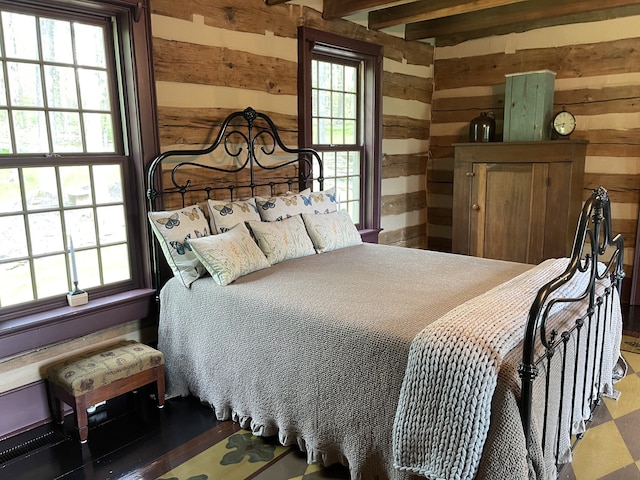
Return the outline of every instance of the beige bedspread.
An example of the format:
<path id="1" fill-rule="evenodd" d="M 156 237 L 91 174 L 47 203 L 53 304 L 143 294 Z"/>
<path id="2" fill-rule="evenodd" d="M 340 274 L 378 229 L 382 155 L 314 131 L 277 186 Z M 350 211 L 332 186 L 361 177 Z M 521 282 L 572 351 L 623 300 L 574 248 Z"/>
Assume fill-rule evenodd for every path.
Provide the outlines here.
<path id="1" fill-rule="evenodd" d="M 521 420 L 516 401 L 518 395 L 520 379 L 514 368 L 520 361 L 522 340 L 530 307 L 541 287 L 565 272 L 569 259 L 550 259 L 505 283 L 458 306 L 420 332 L 413 341 L 398 406 L 394 428 L 394 460 L 397 468 L 418 473 L 430 479 L 469 480 L 475 478 L 489 431 L 493 396 L 504 361 L 513 352 L 519 353 L 503 371 L 502 385 L 513 385 L 509 392 L 502 392 L 512 396 L 511 407 L 504 406 L 498 409 L 504 425 L 518 426 Z M 585 349 L 581 348 L 581 364 L 589 363 L 589 371 L 599 371 L 600 391 L 607 395 L 615 395 L 612 373 L 620 355 L 619 348 L 622 334 L 620 308 L 614 309 L 609 323 L 593 321 L 592 338 L 605 346 L 603 358 L 584 358 Z M 500 453 L 501 462 L 514 469 L 508 478 L 527 478 L 527 449 L 514 430 L 508 450 Z M 586 312 L 586 302 L 571 302 L 560 308 L 552 307 L 547 326 L 549 332 L 554 327 L 560 334 L 575 325 L 575 320 Z M 590 272 L 579 273 L 554 293 L 551 298 L 579 298 L 589 288 Z M 565 402 L 562 416 L 567 426 L 573 418 L 576 434 L 590 414 L 590 403 L 576 400 L 572 416 L 569 402 Z M 557 477 L 555 461 L 556 442 L 549 442 L 545 462 L 537 461 L 537 478 L 553 479 Z M 538 387 L 533 409 L 534 421 L 541 425 L 544 416 L 544 390 Z M 570 458 L 571 432 L 563 427 L 558 456 L 565 462 Z M 552 411 L 554 433 L 560 398 L 560 387 L 552 389 L 548 396 Z M 572 367 L 575 359 L 575 341 L 569 341 L 565 356 Z M 600 296 L 609 285 L 608 279 L 597 287 Z M 583 385 L 583 367 L 578 372 L 578 385 Z M 582 345 L 587 346 L 586 333 L 582 335 Z M 490 444 L 509 439 L 497 437 Z M 562 370 L 557 362 L 556 376 Z M 532 454 L 539 459 L 541 450 Z M 564 356 L 559 350 L 553 357 Z M 544 353 L 540 347 L 538 357 Z M 486 478 L 484 471 L 479 478 Z M 541 444 L 541 434 L 537 439 Z"/>
<path id="2" fill-rule="evenodd" d="M 531 268 L 527 265 L 394 247 L 367 244 L 285 262 L 240 278 L 229 286 L 219 287 L 209 278 L 199 279 L 189 291 L 172 279 L 162 290 L 158 348 L 166 355 L 168 396 L 193 394 L 212 406 L 219 420 L 232 418 L 259 435 L 278 435 L 283 445 L 296 444 L 307 453 L 309 462 L 348 464 L 353 480 L 382 478 L 397 479 L 413 478 L 410 474 L 394 469 L 392 458 L 392 427 L 411 342 L 417 333 L 458 305 Z M 486 453 L 489 468 L 482 470 L 503 475 L 504 465 L 492 466 L 492 451 Z"/>

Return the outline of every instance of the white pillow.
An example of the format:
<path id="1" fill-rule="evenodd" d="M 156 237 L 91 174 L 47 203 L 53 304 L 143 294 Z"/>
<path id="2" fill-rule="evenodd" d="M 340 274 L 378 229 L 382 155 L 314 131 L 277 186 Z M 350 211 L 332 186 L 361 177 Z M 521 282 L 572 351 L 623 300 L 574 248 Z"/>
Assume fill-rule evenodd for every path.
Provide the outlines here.
<path id="1" fill-rule="evenodd" d="M 260 222 L 252 221 L 248 223 L 260 248 L 265 255 L 267 259 L 272 265 L 287 260 L 315 254 L 314 246 L 307 232 L 303 221 L 300 214 L 277 222 Z"/>
<path id="2" fill-rule="evenodd" d="M 339 204 L 335 187 L 318 192 L 311 192 L 307 195 L 301 195 L 303 202 L 303 213 L 319 214 L 330 213 L 337 211 Z"/>
<path id="3" fill-rule="evenodd" d="M 362 239 L 346 209 L 336 212 L 325 214 L 301 214 L 310 237 L 318 253 L 326 252 L 362 243 Z"/>
<path id="4" fill-rule="evenodd" d="M 231 202 L 227 201 L 214 200 L 210 199 L 207 201 L 208 207 L 212 221 L 212 226 L 218 234 L 227 231 L 239 223 L 254 220 L 260 220 L 254 197 L 244 200 Z"/>
<path id="5" fill-rule="evenodd" d="M 256 204 L 260 217 L 262 221 L 276 221 L 291 217 L 304 212 L 302 195 L 308 195 L 312 190 L 306 189 L 297 194 L 291 194 L 267 198 L 263 197 L 255 197 Z"/>
<path id="6" fill-rule="evenodd" d="M 225 286 L 242 276 L 270 266 L 265 256 L 251 236 L 244 223 L 239 223 L 226 232 L 199 239 L 191 240 L 190 244 L 195 254 L 218 285 Z"/>
<path id="7" fill-rule="evenodd" d="M 166 259 L 174 274 L 182 280 L 183 285 L 187 287 L 205 273 L 205 268 L 197 258 L 188 244 L 188 240 L 210 235 L 209 225 L 204 213 L 197 204 L 183 209 L 171 211 L 148 212 L 148 218 L 152 229 L 159 242 Z"/>

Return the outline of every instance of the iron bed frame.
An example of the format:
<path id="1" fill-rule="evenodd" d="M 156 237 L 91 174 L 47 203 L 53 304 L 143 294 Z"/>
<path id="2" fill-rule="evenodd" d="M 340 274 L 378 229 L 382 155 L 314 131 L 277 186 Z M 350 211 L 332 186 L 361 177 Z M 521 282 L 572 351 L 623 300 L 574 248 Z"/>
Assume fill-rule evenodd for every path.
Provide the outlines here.
<path id="1" fill-rule="evenodd" d="M 562 358 L 560 393 L 557 410 L 551 411 L 549 404 L 545 403 L 542 438 L 543 451 L 548 441 L 555 441 L 555 459 L 558 467 L 559 444 L 562 432 L 570 429 L 574 419 L 572 409 L 568 424 L 560 424 L 556 432 L 549 432 L 547 428 L 549 416 L 557 414 L 562 419 L 565 395 L 571 395 L 571 405 L 575 405 L 577 399 L 581 400 L 579 404 L 589 402 L 591 414 L 601 402 L 601 378 L 604 343 L 608 321 L 613 314 L 616 302 L 620 302 L 619 296 L 625 274 L 623 268 L 624 240 L 620 234 L 613 236 L 610 201 L 606 188 L 600 187 L 595 189 L 585 203 L 579 218 L 569 263 L 565 271 L 540 289 L 530 309 L 524 338 L 522 362 L 519 367 L 519 373 L 522 381 L 521 414 L 528 452 L 532 441 L 532 409 L 533 383 L 539 374 L 540 366 L 546 363 L 545 388 L 545 399 L 549 398 L 551 362 L 558 353 Z M 557 305 L 576 303 L 586 302 L 583 313 L 577 316 L 570 327 L 562 331 L 548 328 L 547 323 L 551 309 Z M 589 274 L 588 286 L 578 295 L 570 298 L 554 297 L 554 292 L 571 280 L 578 272 Z M 567 365 L 567 347 L 572 338 L 576 343 L 576 349 L 585 348 L 586 358 L 584 364 L 579 364 L 577 354 L 573 365 Z M 601 281 L 606 283 L 601 295 L 596 294 L 597 286 Z M 577 381 L 579 368 L 584 370 L 582 386 Z M 536 356 L 536 349 L 538 340 L 543 348 L 543 353 Z M 585 433 L 574 436 L 573 449 Z M 587 371 L 591 354 L 595 355 L 591 371 Z M 572 379 L 567 386 L 564 379 Z M 582 340 L 589 343 L 581 347 Z M 609 260 L 602 260 L 607 253 Z"/>
<path id="2" fill-rule="evenodd" d="M 592 335 L 592 329 L 600 332 L 613 312 L 614 302 L 618 302 L 623 276 L 623 239 L 621 235 L 612 236 L 610 200 L 606 190 L 600 186 L 585 203 L 580 216 L 568 267 L 564 273 L 540 289 L 530 309 L 523 346 L 523 355 L 519 370 L 522 384 L 520 409 L 528 452 L 531 448 L 533 431 L 532 416 L 533 385 L 544 362 L 549 365 L 555 355 L 567 348 L 570 339 L 577 335 L 578 348 L 584 348 L 601 359 L 604 343 L 580 346 L 584 336 L 589 341 L 604 338 L 604 333 Z M 149 166 L 147 178 L 148 186 L 147 194 L 149 210 L 155 211 L 163 207 L 162 198 L 169 194 L 180 196 L 178 209 L 195 203 L 189 195 L 195 192 L 206 200 L 223 191 L 229 200 L 234 200 L 237 191 L 244 189 L 250 193 L 242 198 L 253 196 L 259 187 L 266 187 L 273 195 L 280 185 L 290 191 L 294 186 L 300 191 L 317 183 L 322 191 L 324 183 L 322 158 L 315 150 L 307 148 L 290 148 L 284 145 L 273 121 L 265 114 L 250 108 L 232 113 L 222 122 L 215 140 L 209 147 L 199 150 L 172 150 L 159 155 Z M 601 389 L 599 373 L 594 366 L 590 376 L 585 374 L 583 385 L 572 384 L 565 387 L 565 378 L 575 378 L 577 369 L 585 367 L 577 362 L 572 366 L 562 365 L 560 409 L 566 392 L 572 395 L 572 403 L 580 394 L 594 408 L 600 403 Z M 557 331 L 547 326 L 547 318 L 553 305 L 586 302 L 586 309 L 567 330 Z M 550 368 L 546 367 L 543 445 L 553 441 L 559 444 L 560 436 L 570 425 L 560 425 L 554 433 L 546 428 L 549 415 L 562 415 L 562 411 L 553 411 L 548 402 L 550 383 Z M 201 169 L 218 172 L 223 175 L 248 171 L 249 181 L 237 185 L 232 181 L 222 181 L 216 186 L 199 184 L 197 173 Z M 576 298 L 555 298 L 553 294 L 579 272 L 589 274 L 588 287 Z M 236 160 L 237 166 L 225 167 L 208 165 L 198 160 L 221 147 L 231 159 Z M 159 292 L 162 282 L 160 267 L 161 257 L 154 235 L 151 233 L 155 288 Z M 277 148 L 295 158 L 269 166 L 259 160 L 256 151 L 268 156 L 275 154 Z M 263 172 L 277 170 L 285 167 L 294 167 L 294 174 L 277 179 L 262 180 Z M 164 169 L 170 172 L 168 183 L 162 174 L 164 162 L 178 162 Z M 599 282 L 609 282 L 601 296 L 595 292 Z M 560 467 L 556 448 L 556 466 Z M 577 435 L 573 447 L 582 435 Z M 608 260 L 603 261 L 604 254 L 608 254 Z M 587 386 L 587 378 L 591 378 L 591 384 Z M 596 385 L 594 396 L 592 385 Z"/>

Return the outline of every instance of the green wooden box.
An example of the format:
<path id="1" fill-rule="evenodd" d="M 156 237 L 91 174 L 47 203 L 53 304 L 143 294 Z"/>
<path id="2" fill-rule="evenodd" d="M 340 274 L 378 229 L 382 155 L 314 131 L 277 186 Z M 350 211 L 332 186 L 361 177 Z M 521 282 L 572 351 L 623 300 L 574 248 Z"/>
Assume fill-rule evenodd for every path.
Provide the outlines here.
<path id="1" fill-rule="evenodd" d="M 555 72 L 547 70 L 510 74 L 506 75 L 504 127 L 503 128 L 503 141 L 507 142 L 520 141 L 541 141 L 550 139 L 551 123 L 553 112 Z"/>

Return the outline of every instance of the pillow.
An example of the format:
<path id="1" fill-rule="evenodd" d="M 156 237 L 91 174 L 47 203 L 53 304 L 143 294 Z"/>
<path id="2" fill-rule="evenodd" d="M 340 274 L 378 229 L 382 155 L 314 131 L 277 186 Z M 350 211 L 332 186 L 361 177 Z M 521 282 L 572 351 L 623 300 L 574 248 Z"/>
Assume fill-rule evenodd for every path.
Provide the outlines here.
<path id="1" fill-rule="evenodd" d="M 262 221 L 276 221 L 291 217 L 304 212 L 302 195 L 308 195 L 312 190 L 306 189 L 297 194 L 290 194 L 268 198 L 262 197 L 255 197 L 255 199 L 259 214 Z"/>
<path id="2" fill-rule="evenodd" d="M 244 223 L 239 223 L 226 232 L 202 238 L 189 240 L 195 254 L 218 285 L 225 286 L 242 276 L 270 266 L 265 256 L 251 236 Z"/>
<path id="3" fill-rule="evenodd" d="M 212 219 L 212 226 L 218 234 L 223 233 L 227 231 L 239 223 L 254 220 L 260 220 L 260 216 L 258 212 L 254 198 L 250 198 L 246 200 L 230 202 L 228 201 L 213 200 L 209 199 L 207 202 L 210 215 Z"/>
<path id="4" fill-rule="evenodd" d="M 316 253 L 314 246 L 307 232 L 303 221 L 300 215 L 297 215 L 278 222 L 260 222 L 252 221 L 248 223 L 260 248 L 265 255 L 267 259 L 272 265 L 287 260 L 314 254 Z"/>
<path id="5" fill-rule="evenodd" d="M 215 227 L 213 223 L 208 205 L 207 200 L 196 203 L 198 204 L 196 205 L 201 209 L 205 216 L 209 225 L 209 229 L 211 235 L 215 233 Z"/>
<path id="6" fill-rule="evenodd" d="M 182 280 L 183 285 L 187 287 L 205 273 L 205 268 L 197 258 L 189 245 L 188 240 L 210 235 L 209 225 L 204 213 L 197 205 L 178 210 L 170 211 L 148 212 L 148 216 L 152 229 L 160 244 L 166 259 L 174 274 Z"/>
<path id="7" fill-rule="evenodd" d="M 307 195 L 301 195 L 303 202 L 303 213 L 317 214 L 337 212 L 339 204 L 337 200 L 337 196 L 335 187 L 318 192 L 311 192 Z"/>
<path id="8" fill-rule="evenodd" d="M 325 214 L 301 214 L 310 237 L 318 253 L 326 252 L 362 243 L 361 237 L 346 209 L 336 212 Z"/>

